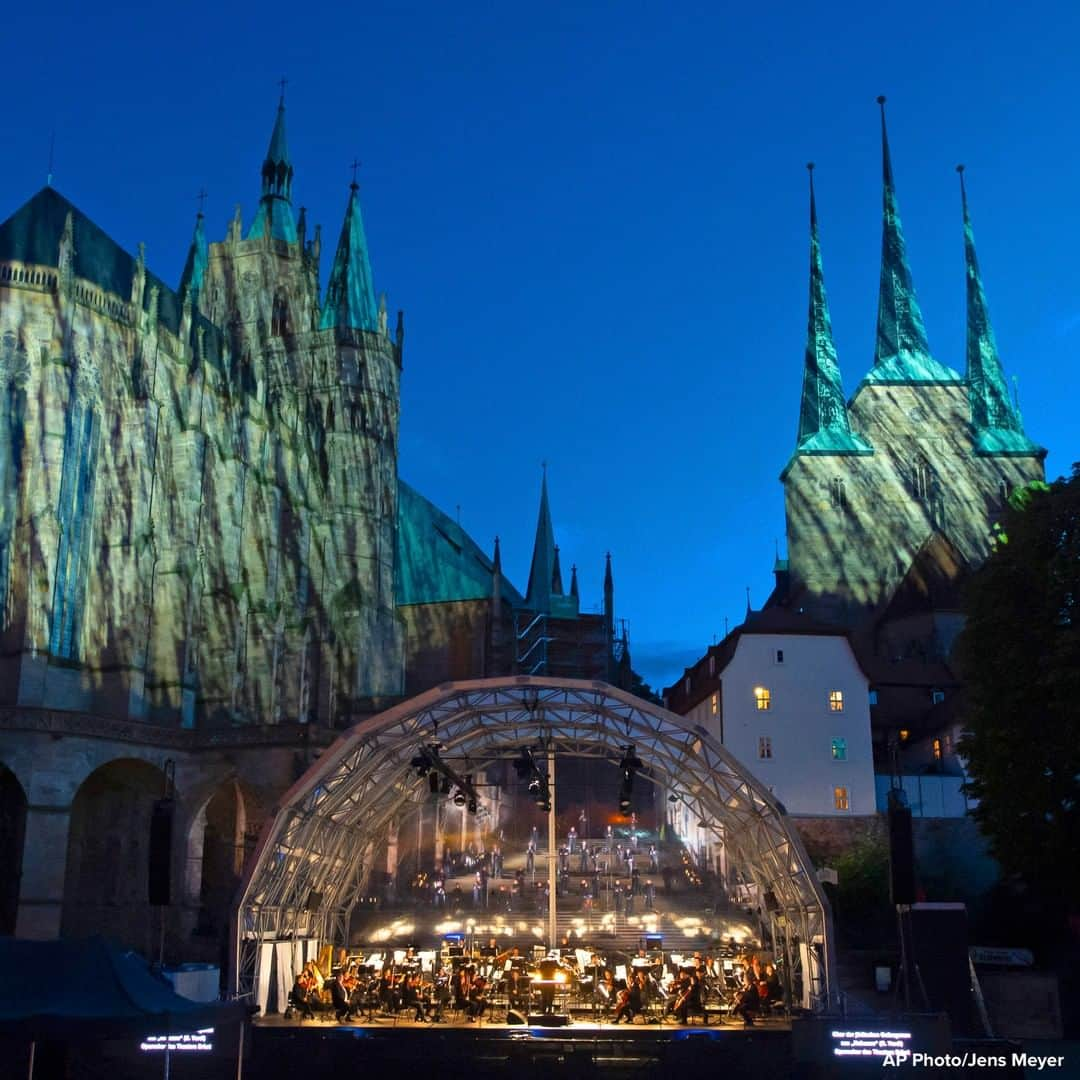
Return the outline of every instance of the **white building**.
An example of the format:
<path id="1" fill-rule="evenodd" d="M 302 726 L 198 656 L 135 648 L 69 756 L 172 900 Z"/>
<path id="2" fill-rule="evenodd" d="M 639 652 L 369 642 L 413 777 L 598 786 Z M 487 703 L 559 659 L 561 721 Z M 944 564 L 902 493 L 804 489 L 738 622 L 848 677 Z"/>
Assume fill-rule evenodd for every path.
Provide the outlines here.
<path id="1" fill-rule="evenodd" d="M 844 633 L 812 622 L 808 617 L 778 608 L 749 613 L 745 622 L 712 648 L 664 694 L 665 706 L 705 727 L 767 787 L 793 817 L 871 816 L 877 811 L 871 737 L 868 681 Z M 699 823 L 679 820 L 680 806 L 673 805 L 674 827 L 690 840 Z"/>

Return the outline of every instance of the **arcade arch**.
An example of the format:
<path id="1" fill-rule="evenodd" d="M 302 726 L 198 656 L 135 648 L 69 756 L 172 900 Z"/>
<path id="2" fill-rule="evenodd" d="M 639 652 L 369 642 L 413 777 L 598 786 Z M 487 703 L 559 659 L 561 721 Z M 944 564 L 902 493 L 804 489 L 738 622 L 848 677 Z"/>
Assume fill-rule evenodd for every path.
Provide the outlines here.
<path id="1" fill-rule="evenodd" d="M 0 763 L 0 935 L 11 935 L 15 934 L 23 859 L 23 851 L 27 803 L 27 796 L 15 774 L 5 766 Z"/>
<path id="2" fill-rule="evenodd" d="M 794 987 L 808 1004 L 824 1009 L 834 997 L 831 915 L 811 862 L 780 804 L 704 728 L 601 682 L 521 676 L 445 684 L 357 725 L 331 746 L 282 798 L 279 810 L 264 828 L 243 885 L 237 914 L 232 976 L 235 989 L 245 993 L 256 986 L 260 964 L 269 962 L 271 943 L 308 939 L 345 944 L 352 909 L 367 886 L 377 846 L 398 814 L 424 797 L 428 788 L 409 763 L 423 745 L 438 740 L 446 757 L 509 755 L 540 740 L 561 755 L 619 760 L 626 744 L 633 744 L 648 778 L 672 792 L 701 821 L 722 834 L 730 858 L 756 888 L 776 945 L 786 956 Z"/>
<path id="3" fill-rule="evenodd" d="M 110 761 L 93 771 L 77 789 L 72 803 L 66 866 L 62 928 L 62 936 L 84 936 L 91 933 L 105 933 L 151 953 L 153 940 L 152 909 L 148 905 L 148 883 L 150 824 L 154 802 L 165 794 L 166 778 L 164 771 L 140 759 L 124 758 Z"/>

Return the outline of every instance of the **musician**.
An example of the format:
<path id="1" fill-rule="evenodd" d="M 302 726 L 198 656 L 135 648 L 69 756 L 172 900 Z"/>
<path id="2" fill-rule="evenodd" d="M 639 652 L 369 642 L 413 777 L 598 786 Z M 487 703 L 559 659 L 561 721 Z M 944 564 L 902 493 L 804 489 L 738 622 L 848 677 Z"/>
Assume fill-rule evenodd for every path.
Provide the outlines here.
<path id="1" fill-rule="evenodd" d="M 468 966 L 461 966 L 453 976 L 451 988 L 456 1010 L 465 1010 L 468 1004 L 468 995 L 472 980 L 473 969 Z"/>
<path id="2" fill-rule="evenodd" d="M 348 969 L 344 969 L 337 975 L 328 981 L 331 993 L 332 1003 L 337 1021 L 345 1022 L 353 1019 L 352 994 L 355 987 L 354 982 L 355 978 Z"/>
<path id="3" fill-rule="evenodd" d="M 695 968 L 685 968 L 682 973 L 683 979 L 679 994 L 675 1001 L 672 1009 L 681 1024 L 687 1024 L 689 1013 L 701 1013 L 703 1008 L 701 993 L 702 987 L 701 980 Z"/>
<path id="4" fill-rule="evenodd" d="M 309 967 L 306 965 L 296 976 L 284 1015 L 286 1020 L 290 1018 L 294 1009 L 299 1011 L 301 1019 L 314 1019 L 314 1011 L 313 1004 L 316 999 L 317 987 L 315 978 L 309 971 Z"/>
<path id="5" fill-rule="evenodd" d="M 638 969 L 629 976 L 627 989 L 621 991 L 618 997 L 616 1010 L 613 1023 L 618 1024 L 625 1015 L 631 1024 L 634 1018 L 644 1011 L 646 992 L 646 978 L 644 969 Z"/>
<path id="6" fill-rule="evenodd" d="M 423 1005 L 421 972 L 416 971 L 406 977 L 402 990 L 402 1007 L 407 1008 L 413 1008 L 415 1012 L 414 1018 L 415 1022 L 426 1022 L 427 1018 Z"/>
<path id="7" fill-rule="evenodd" d="M 430 995 L 430 1003 L 434 1008 L 434 1013 L 430 1018 L 432 1023 L 443 1023 L 443 1009 L 451 1001 L 451 973 L 444 968 L 440 968 L 435 976 Z"/>
<path id="8" fill-rule="evenodd" d="M 766 1001 L 768 1005 L 778 1004 L 782 1005 L 784 1001 L 784 992 L 775 964 L 767 963 L 764 970 L 764 978 L 766 994 Z"/>
<path id="9" fill-rule="evenodd" d="M 604 1009 L 616 1005 L 619 989 L 616 983 L 613 972 L 609 969 L 605 969 L 597 987 L 597 996 L 600 1004 Z"/>
<path id="10" fill-rule="evenodd" d="M 468 1021 L 482 1018 L 488 1006 L 487 989 L 487 982 L 483 975 L 477 975 L 470 985 L 466 1011 Z"/>
<path id="11" fill-rule="evenodd" d="M 759 962 L 755 955 L 745 969 L 742 984 L 737 994 L 734 1012 L 743 1018 L 744 1026 L 753 1026 L 755 1017 L 761 1010 L 762 999 L 759 989 L 759 977 L 761 973 Z"/>

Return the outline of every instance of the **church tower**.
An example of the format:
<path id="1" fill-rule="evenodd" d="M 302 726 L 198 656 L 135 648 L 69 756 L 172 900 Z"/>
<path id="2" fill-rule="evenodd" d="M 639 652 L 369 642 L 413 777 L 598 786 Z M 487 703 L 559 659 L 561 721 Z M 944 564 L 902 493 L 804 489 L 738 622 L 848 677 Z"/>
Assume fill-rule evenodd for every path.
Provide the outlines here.
<path id="1" fill-rule="evenodd" d="M 991 526 L 1011 490 L 1043 477 L 1044 451 L 1025 436 L 1016 407 L 1009 400 L 986 307 L 963 191 L 968 306 L 967 367 L 964 377 L 931 354 L 909 262 L 899 213 L 882 99 L 883 229 L 877 332 L 873 365 L 845 407 L 823 280 L 813 189 L 811 184 L 810 311 L 798 439 L 795 451 L 783 472 L 789 555 L 789 603 L 820 618 L 856 627 L 882 620 L 901 593 L 918 592 L 926 610 L 950 609 L 929 634 L 939 652 L 946 652 L 960 624 L 954 596 L 943 596 L 964 570 L 978 565 L 988 555 Z"/>

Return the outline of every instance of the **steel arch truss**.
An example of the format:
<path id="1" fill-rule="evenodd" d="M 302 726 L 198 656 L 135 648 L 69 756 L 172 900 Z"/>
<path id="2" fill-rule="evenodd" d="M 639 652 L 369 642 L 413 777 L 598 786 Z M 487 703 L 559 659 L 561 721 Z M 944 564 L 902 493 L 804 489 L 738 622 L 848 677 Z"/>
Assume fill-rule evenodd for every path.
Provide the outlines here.
<path id="1" fill-rule="evenodd" d="M 782 951 L 806 1002 L 825 1009 L 833 997 L 833 949 L 830 909 L 799 837 L 776 801 L 706 729 L 604 683 L 521 676 L 445 684 L 357 725 L 335 742 L 283 797 L 280 809 L 264 829 L 243 884 L 236 922 L 235 989 L 242 993 L 253 988 L 262 951 L 257 944 L 310 936 L 345 944 L 351 911 L 367 883 L 378 846 L 396 815 L 427 796 L 427 784 L 409 764 L 421 746 L 438 739 L 447 757 L 485 757 L 546 741 L 559 754 L 602 757 L 618 762 L 625 744 L 634 743 L 645 776 L 669 790 L 725 842 L 729 857 L 756 886 L 778 950 Z M 318 906 L 307 903 L 313 892 L 321 897 Z"/>

